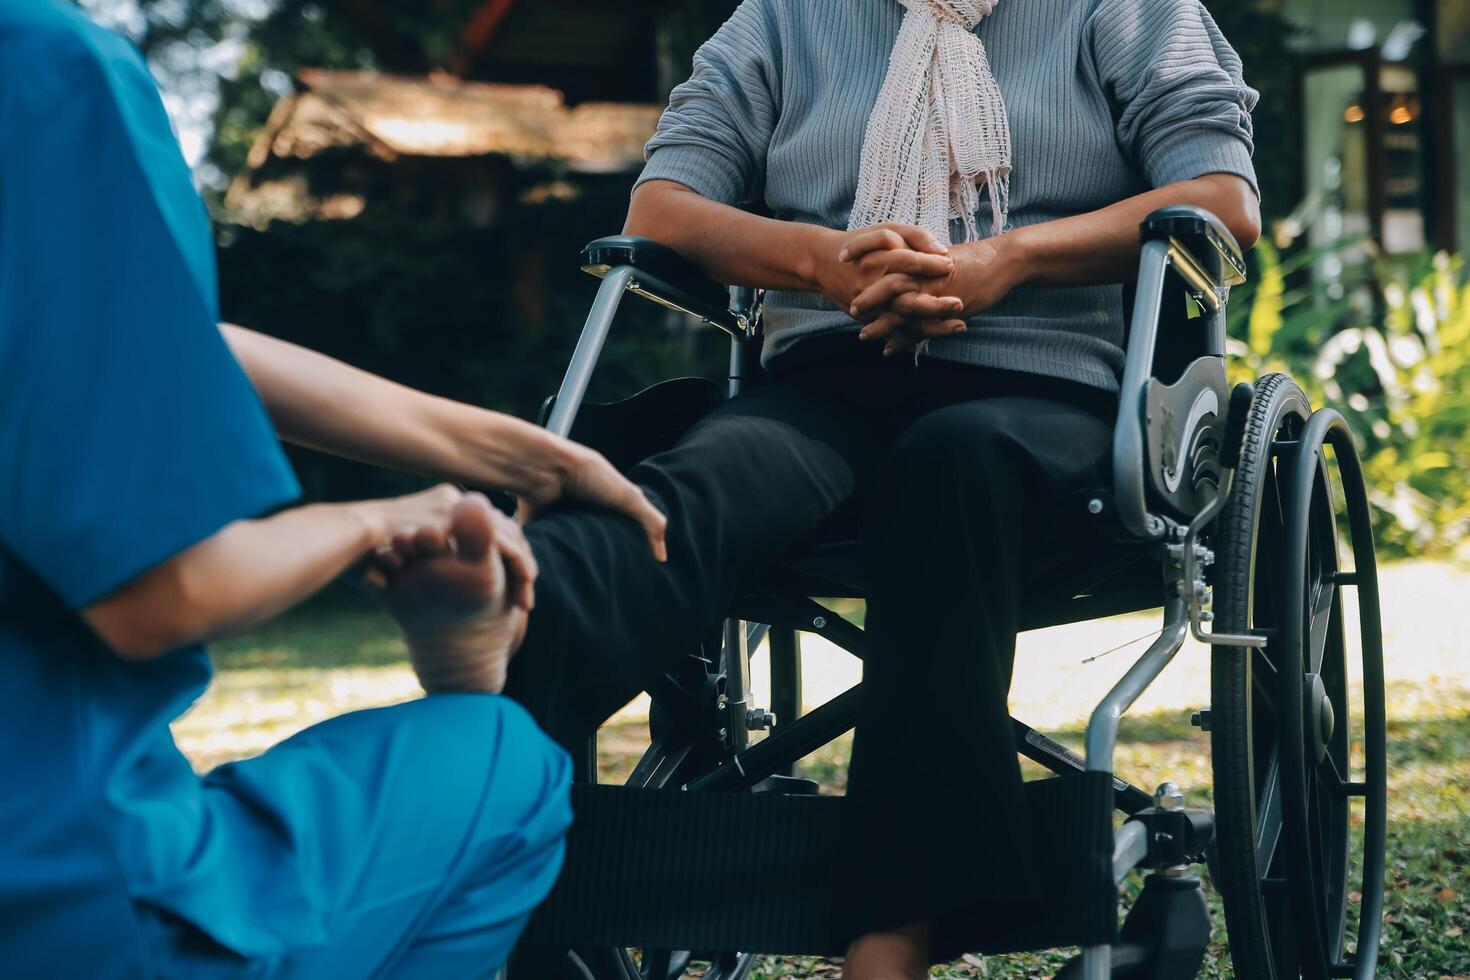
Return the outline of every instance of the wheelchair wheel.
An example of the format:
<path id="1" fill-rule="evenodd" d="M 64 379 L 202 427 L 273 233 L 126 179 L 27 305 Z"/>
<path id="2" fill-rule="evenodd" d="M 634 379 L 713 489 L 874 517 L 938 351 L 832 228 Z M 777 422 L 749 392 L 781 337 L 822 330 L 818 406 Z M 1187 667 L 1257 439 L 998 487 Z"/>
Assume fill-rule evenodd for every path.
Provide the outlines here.
<path id="1" fill-rule="evenodd" d="M 1361 475 L 1350 437 L 1335 412 L 1313 414 L 1306 396 L 1290 378 L 1276 373 L 1258 380 L 1231 497 L 1214 530 L 1217 629 L 1234 633 L 1253 632 L 1269 637 L 1265 649 L 1213 648 L 1211 727 L 1217 826 L 1216 883 L 1224 901 L 1230 949 L 1237 976 L 1268 979 L 1373 976 L 1381 914 L 1386 794 L 1381 642 L 1371 530 Z M 1338 522 L 1322 448 L 1329 440 L 1339 452 L 1356 572 L 1343 572 L 1338 565 Z M 1349 680 L 1350 642 L 1343 618 L 1342 586 L 1358 586 L 1363 702 L 1353 705 Z M 1350 768 L 1353 747 L 1362 746 L 1368 764 L 1364 782 L 1352 782 Z M 1357 920 L 1357 963 L 1344 963 L 1350 918 Z M 1353 796 L 1365 797 L 1362 836 L 1354 835 Z M 1349 876 L 1358 861 L 1362 868 L 1361 900 L 1350 891 Z"/>

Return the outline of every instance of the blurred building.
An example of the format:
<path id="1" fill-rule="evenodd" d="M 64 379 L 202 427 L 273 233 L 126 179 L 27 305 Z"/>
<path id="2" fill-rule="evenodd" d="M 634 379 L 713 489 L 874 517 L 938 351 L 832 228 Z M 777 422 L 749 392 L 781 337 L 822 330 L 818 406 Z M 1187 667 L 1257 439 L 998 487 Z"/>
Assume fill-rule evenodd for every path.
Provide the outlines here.
<path id="1" fill-rule="evenodd" d="M 1274 4 L 1302 29 L 1294 43 L 1301 57 L 1295 97 L 1303 129 L 1301 135 L 1302 207 L 1294 220 L 1318 243 L 1369 233 L 1391 254 L 1429 249 L 1470 250 L 1470 0 L 1275 0 Z"/>
<path id="2" fill-rule="evenodd" d="M 230 219 L 260 228 L 274 220 L 350 219 L 369 207 L 389 206 L 458 219 L 475 228 L 492 225 L 511 200 L 531 204 L 609 190 L 625 194 L 669 90 L 687 74 L 694 48 L 731 13 L 739 0 L 629 0 L 618 5 L 586 0 L 486 0 L 468 5 L 441 71 L 424 71 L 426 53 L 394 28 L 392 6 L 384 0 L 354 0 L 334 8 L 370 45 L 383 72 L 307 70 L 297 72 L 295 91 L 281 99 L 252 148 L 246 169 L 236 176 L 224 202 Z"/>
<path id="3" fill-rule="evenodd" d="M 656 104 L 589 102 L 569 108 L 562 92 L 543 85 L 472 82 L 444 74 L 411 78 L 366 71 L 300 71 L 296 91 L 281 99 L 250 151 L 247 168 L 235 178 L 223 202 L 231 219 L 260 228 L 272 221 L 352 219 L 369 207 L 387 207 L 480 228 L 494 224 L 509 204 L 532 205 L 599 192 L 602 177 L 615 177 L 616 193 L 625 193 L 628 178 L 642 166 L 642 146 L 654 130 L 660 111 Z"/>

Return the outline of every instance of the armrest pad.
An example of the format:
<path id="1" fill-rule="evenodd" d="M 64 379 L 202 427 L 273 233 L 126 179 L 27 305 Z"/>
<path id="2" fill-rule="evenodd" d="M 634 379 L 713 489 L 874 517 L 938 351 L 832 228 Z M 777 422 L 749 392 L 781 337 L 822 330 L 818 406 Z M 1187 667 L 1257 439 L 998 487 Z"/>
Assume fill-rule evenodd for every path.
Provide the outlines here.
<path id="1" fill-rule="evenodd" d="M 709 278 L 702 270 L 670 247 L 654 240 L 636 236 L 612 236 L 596 240 L 583 249 L 581 257 L 582 270 L 601 279 L 615 267 L 631 266 L 648 280 L 638 291 L 652 299 L 692 314 L 728 330 L 735 319 L 730 312 L 730 297 L 726 287 Z"/>
<path id="2" fill-rule="evenodd" d="M 1172 238 L 1188 251 L 1202 269 L 1219 286 L 1239 285 L 1245 281 L 1246 267 L 1241 249 L 1234 237 L 1217 217 L 1205 209 L 1190 205 L 1176 205 L 1157 210 L 1148 216 L 1140 226 L 1141 240 L 1146 241 Z"/>

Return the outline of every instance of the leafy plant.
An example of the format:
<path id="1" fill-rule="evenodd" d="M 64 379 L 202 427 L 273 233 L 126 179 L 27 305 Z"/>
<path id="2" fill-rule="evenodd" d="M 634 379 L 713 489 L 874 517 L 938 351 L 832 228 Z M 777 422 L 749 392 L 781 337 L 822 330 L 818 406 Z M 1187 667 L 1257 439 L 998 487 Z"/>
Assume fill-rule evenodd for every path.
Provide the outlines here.
<path id="1" fill-rule="evenodd" d="M 1287 371 L 1301 383 L 1316 405 L 1330 405 L 1343 413 L 1356 433 L 1368 476 L 1379 548 L 1389 555 L 1470 556 L 1470 289 L 1462 260 L 1443 253 L 1385 257 L 1364 240 L 1349 240 L 1284 256 L 1265 239 L 1255 250 L 1256 277 L 1237 294 L 1230 325 L 1233 370 L 1240 381 L 1270 371 Z"/>

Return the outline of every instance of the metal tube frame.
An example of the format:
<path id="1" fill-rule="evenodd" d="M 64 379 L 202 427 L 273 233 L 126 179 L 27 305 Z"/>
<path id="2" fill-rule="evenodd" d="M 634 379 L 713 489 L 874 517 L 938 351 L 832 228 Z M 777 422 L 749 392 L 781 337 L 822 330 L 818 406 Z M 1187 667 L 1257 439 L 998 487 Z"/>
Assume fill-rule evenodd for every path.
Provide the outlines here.
<path id="1" fill-rule="evenodd" d="M 1189 632 L 1190 620 L 1188 600 L 1181 595 L 1171 593 L 1165 604 L 1164 625 L 1161 634 L 1114 686 L 1093 711 L 1085 733 L 1086 770 L 1113 775 L 1114 756 L 1121 717 L 1172 660 L 1182 646 Z M 1129 823 L 1116 832 L 1113 863 L 1115 884 L 1120 885 L 1128 873 L 1147 856 L 1147 841 L 1136 840 L 1139 825 Z M 1086 946 L 1082 951 L 1082 975 L 1085 980 L 1108 980 L 1111 975 L 1111 945 Z"/>
<path id="2" fill-rule="evenodd" d="M 1112 773 L 1119 723 L 1122 716 L 1171 661 L 1183 644 L 1189 629 L 1188 604 L 1183 596 L 1173 595 L 1166 600 L 1163 630 L 1159 636 L 1115 685 L 1094 710 L 1087 727 L 1085 738 L 1087 771 Z"/>
<path id="3" fill-rule="evenodd" d="M 610 271 L 603 279 L 571 359 L 546 427 L 550 431 L 559 436 L 569 436 L 596 366 L 625 292 L 637 288 L 636 271 L 632 266 L 621 266 Z"/>
<path id="4" fill-rule="evenodd" d="M 1144 393 L 1153 365 L 1171 244 L 1161 239 L 1144 242 L 1130 326 L 1124 372 L 1120 383 L 1118 420 L 1115 427 L 1113 451 L 1113 490 L 1119 520 L 1130 533 L 1146 540 L 1155 540 L 1163 536 L 1164 522 L 1148 513 L 1145 489 L 1145 420 Z"/>
<path id="5" fill-rule="evenodd" d="M 1173 596 L 1166 604 L 1163 632 L 1115 685 L 1092 713 L 1085 736 L 1087 770 L 1112 774 L 1120 718 L 1179 651 L 1188 632 L 1189 620 L 1187 603 L 1183 597 Z M 1147 842 L 1142 840 L 1142 853 L 1138 853 L 1140 841 L 1134 840 L 1137 824 L 1126 824 L 1115 834 L 1114 879 L 1117 886 L 1147 854 Z M 1085 947 L 1082 952 L 1082 973 L 1084 980 L 1108 980 L 1111 974 L 1111 947 L 1107 945 Z"/>
<path id="6" fill-rule="evenodd" d="M 722 667 L 726 680 L 726 707 L 729 729 L 727 744 L 731 751 L 737 753 L 745 748 L 749 741 L 749 716 L 750 660 L 747 642 L 748 635 L 745 623 L 736 619 L 726 619 L 724 628 L 723 661 Z"/>

